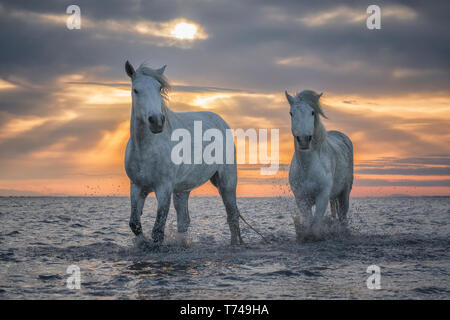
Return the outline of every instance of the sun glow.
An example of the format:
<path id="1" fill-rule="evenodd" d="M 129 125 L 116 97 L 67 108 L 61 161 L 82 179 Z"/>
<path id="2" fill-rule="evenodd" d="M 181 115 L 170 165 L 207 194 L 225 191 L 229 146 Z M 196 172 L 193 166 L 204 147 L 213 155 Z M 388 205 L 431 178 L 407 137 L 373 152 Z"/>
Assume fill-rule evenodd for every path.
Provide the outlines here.
<path id="1" fill-rule="evenodd" d="M 195 36 L 197 32 L 197 27 L 193 24 L 182 22 L 177 24 L 176 24 L 171 32 L 172 35 L 179 39 L 194 39 Z"/>
<path id="2" fill-rule="evenodd" d="M 16 87 L 15 85 L 9 82 L 5 81 L 0 78 L 0 90 L 5 89 L 11 89 Z"/>

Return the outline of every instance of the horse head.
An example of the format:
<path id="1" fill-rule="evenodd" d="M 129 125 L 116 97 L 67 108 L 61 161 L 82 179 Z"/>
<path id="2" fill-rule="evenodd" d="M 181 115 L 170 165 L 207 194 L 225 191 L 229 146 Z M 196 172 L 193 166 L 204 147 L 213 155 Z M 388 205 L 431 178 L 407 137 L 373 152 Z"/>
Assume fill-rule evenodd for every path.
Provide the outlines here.
<path id="1" fill-rule="evenodd" d="M 286 90 L 285 93 L 286 97 L 290 105 L 291 125 L 291 130 L 300 150 L 304 151 L 308 151 L 320 125 L 320 115 L 325 117 L 319 103 L 319 100 L 322 95 L 310 90 L 305 90 L 293 97 Z"/>
<path id="2" fill-rule="evenodd" d="M 168 83 L 163 74 L 166 66 L 159 69 L 152 69 L 146 66 L 142 65 L 136 70 L 134 68 L 127 60 L 124 68 L 127 74 L 131 79 L 132 83 L 132 96 L 133 110 L 136 120 L 147 123 L 151 132 L 155 134 L 161 133 L 163 131 L 165 120 L 165 116 L 163 110 L 163 103 L 164 95 L 169 86 Z"/>

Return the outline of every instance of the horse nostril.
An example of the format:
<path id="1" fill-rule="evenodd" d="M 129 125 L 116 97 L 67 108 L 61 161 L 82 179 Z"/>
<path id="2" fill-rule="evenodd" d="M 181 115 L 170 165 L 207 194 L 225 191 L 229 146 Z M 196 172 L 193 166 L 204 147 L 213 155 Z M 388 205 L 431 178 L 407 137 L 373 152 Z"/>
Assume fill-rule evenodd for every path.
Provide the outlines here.
<path id="1" fill-rule="evenodd" d="M 150 117 L 149 115 L 148 120 L 150 123 L 154 123 L 155 120 L 154 119 L 151 115 Z"/>

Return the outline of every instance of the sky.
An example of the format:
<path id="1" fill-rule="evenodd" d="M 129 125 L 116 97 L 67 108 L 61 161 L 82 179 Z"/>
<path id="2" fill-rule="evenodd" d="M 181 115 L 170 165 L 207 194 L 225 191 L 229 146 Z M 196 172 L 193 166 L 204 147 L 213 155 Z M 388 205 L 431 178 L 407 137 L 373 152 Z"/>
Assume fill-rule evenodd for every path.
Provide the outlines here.
<path id="1" fill-rule="evenodd" d="M 355 151 L 355 180 L 352 196 L 383 196 L 395 194 L 420 195 L 450 195 L 450 26 L 448 1 L 220 1 L 212 0 L 154 1 L 1 1 L 0 8 L 0 195 L 128 195 L 129 182 L 124 169 L 124 151 L 128 139 L 131 107 L 130 81 L 123 68 L 127 59 L 136 67 L 144 61 L 156 69 L 167 64 L 165 73 L 174 88 L 170 94 L 169 108 L 175 111 L 212 111 L 221 115 L 232 128 L 276 128 L 280 130 L 280 170 L 275 176 L 261 176 L 257 165 L 239 165 L 238 196 L 289 195 L 288 168 L 294 149 L 290 128 L 289 107 L 284 95 L 284 89 L 293 94 L 308 88 L 323 93 L 321 100 L 327 119 L 323 119 L 327 130 L 341 130 L 352 139 Z M 381 9 L 381 30 L 370 30 L 366 27 L 367 7 L 376 3 Z M 66 8 L 75 3 L 81 8 L 81 29 L 68 30 Z M 195 191 L 194 195 L 218 195 L 209 183 Z"/>

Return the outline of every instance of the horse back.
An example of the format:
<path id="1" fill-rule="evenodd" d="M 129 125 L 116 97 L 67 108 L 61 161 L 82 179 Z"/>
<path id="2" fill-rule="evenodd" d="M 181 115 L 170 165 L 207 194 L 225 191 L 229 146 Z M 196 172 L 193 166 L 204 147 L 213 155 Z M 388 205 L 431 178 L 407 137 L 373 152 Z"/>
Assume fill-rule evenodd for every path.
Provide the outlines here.
<path id="1" fill-rule="evenodd" d="M 333 174 L 335 183 L 347 185 L 353 185 L 353 145 L 349 137 L 343 133 L 338 131 L 327 131 L 327 139 L 328 145 L 332 151 L 334 160 L 334 174 Z M 336 185 L 337 189 L 340 189 L 340 187 Z"/>
<path id="2" fill-rule="evenodd" d="M 181 120 L 187 127 L 191 127 L 194 121 L 202 121 L 206 128 L 214 128 L 223 131 L 230 128 L 223 118 L 217 114 L 213 112 L 207 111 L 195 111 L 193 112 L 179 112 L 175 113 L 177 118 Z"/>
<path id="3" fill-rule="evenodd" d="M 327 134 L 328 141 L 331 145 L 336 147 L 338 149 L 335 151 L 343 151 L 352 155 L 353 155 L 353 145 L 349 137 L 343 133 L 338 131 L 328 131 Z"/>

